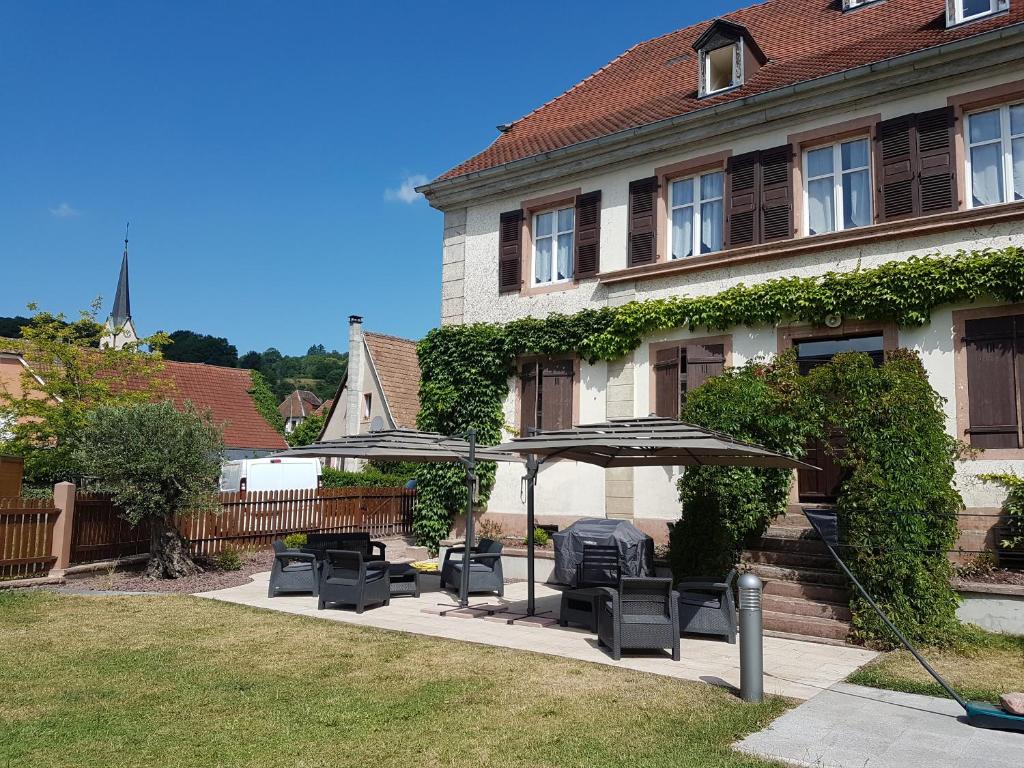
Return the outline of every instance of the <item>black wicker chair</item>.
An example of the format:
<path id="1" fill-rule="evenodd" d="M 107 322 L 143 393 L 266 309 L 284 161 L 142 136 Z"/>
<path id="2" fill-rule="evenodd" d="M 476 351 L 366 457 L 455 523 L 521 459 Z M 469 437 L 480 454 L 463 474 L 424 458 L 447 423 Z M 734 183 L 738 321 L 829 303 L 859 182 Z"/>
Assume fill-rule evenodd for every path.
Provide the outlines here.
<path id="1" fill-rule="evenodd" d="M 619 547 L 615 546 L 584 544 L 583 549 L 582 560 L 577 566 L 576 587 L 582 588 L 606 586 L 616 588 L 622 576 Z"/>
<path id="2" fill-rule="evenodd" d="M 320 574 L 318 609 L 324 609 L 329 603 L 354 605 L 357 613 L 362 613 L 366 605 L 382 603 L 386 606 L 390 601 L 389 563 L 385 561 L 365 561 L 361 552 L 350 550 L 327 550 Z"/>
<path id="3" fill-rule="evenodd" d="M 680 638 L 678 618 L 678 595 L 672 588 L 671 580 L 666 578 L 622 577 L 617 590 L 606 587 L 600 588 L 605 595 L 598 612 L 598 641 L 609 648 L 613 659 L 620 660 L 622 649 L 670 649 L 674 660 L 680 660 Z"/>
<path id="4" fill-rule="evenodd" d="M 337 533 L 307 534 L 307 544 L 303 547 L 303 551 L 313 552 L 321 560 L 325 559 L 326 550 L 350 550 L 362 552 L 365 561 L 375 561 L 386 560 L 386 545 L 379 541 L 371 540 L 369 533 L 361 532 L 352 532 L 350 533 Z"/>
<path id="5" fill-rule="evenodd" d="M 272 544 L 275 556 L 268 587 L 268 597 L 273 597 L 283 593 L 310 593 L 314 595 L 318 594 L 318 568 L 315 554 L 303 551 L 286 549 L 282 540 L 275 540 Z"/>
<path id="6" fill-rule="evenodd" d="M 504 596 L 504 582 L 501 558 L 503 545 L 499 542 L 488 539 L 480 539 L 478 546 L 470 549 L 470 569 L 469 592 L 496 592 L 498 596 Z M 464 544 L 447 549 L 441 571 L 441 588 L 460 589 L 463 569 L 463 555 L 465 551 Z"/>
<path id="7" fill-rule="evenodd" d="M 686 578 L 677 583 L 680 631 L 684 633 L 710 635 L 724 637 L 730 643 L 735 644 L 737 635 L 737 615 L 733 593 L 733 585 L 738 571 L 732 570 L 723 581 L 716 581 L 712 578 L 704 577 Z"/>

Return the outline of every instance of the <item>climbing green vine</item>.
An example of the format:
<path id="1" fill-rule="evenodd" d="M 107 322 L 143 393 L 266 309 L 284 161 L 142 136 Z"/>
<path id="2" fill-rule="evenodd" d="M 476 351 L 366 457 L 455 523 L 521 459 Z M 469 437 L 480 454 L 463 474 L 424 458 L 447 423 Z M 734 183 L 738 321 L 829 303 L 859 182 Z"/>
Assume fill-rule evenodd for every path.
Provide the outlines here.
<path id="1" fill-rule="evenodd" d="M 968 302 L 987 297 L 1009 302 L 1024 301 L 1024 247 L 916 257 L 846 272 L 831 272 L 822 276 L 780 278 L 749 286 L 740 284 L 712 296 L 682 296 L 633 302 L 617 307 L 587 309 L 571 315 L 553 314 L 543 318 L 526 318 L 503 324 L 474 324 L 445 326 L 432 330 L 419 345 L 421 376 L 419 428 L 458 434 L 473 426 L 483 443 L 498 443 L 505 420 L 502 410 L 516 358 L 528 354 L 551 355 L 576 354 L 591 362 L 617 359 L 633 351 L 651 334 L 678 328 L 724 330 L 740 326 L 772 325 L 784 321 L 821 324 L 828 315 L 838 314 L 849 320 L 893 321 L 902 326 L 919 326 L 927 323 L 933 309 L 944 304 Z M 436 465 L 420 470 L 418 511 L 414 527 L 418 541 L 433 548 L 447 534 L 454 514 L 461 510 L 465 491 L 461 472 L 456 466 Z M 481 471 L 481 498 L 485 500 L 493 483 L 494 467 Z"/>

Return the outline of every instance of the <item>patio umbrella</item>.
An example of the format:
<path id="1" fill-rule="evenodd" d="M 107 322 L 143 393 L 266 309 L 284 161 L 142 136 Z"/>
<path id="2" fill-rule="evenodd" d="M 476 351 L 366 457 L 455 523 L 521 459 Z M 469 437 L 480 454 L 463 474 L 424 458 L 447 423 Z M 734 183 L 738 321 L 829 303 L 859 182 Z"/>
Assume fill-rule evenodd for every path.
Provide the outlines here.
<path id="1" fill-rule="evenodd" d="M 678 420 L 652 416 L 640 418 L 617 419 L 601 423 L 580 425 L 569 429 L 535 433 L 497 446 L 493 450 L 526 454 L 528 587 L 527 613 L 532 616 L 535 612 L 534 577 L 534 496 L 537 474 L 542 463 L 554 460 L 574 460 L 606 467 L 658 466 L 694 466 L 715 465 L 761 467 L 786 469 L 815 468 L 784 454 L 771 451 L 761 446 L 734 439 L 726 434 L 704 429 Z"/>
<path id="2" fill-rule="evenodd" d="M 518 455 L 486 447 L 478 447 L 476 443 L 476 431 L 470 428 L 464 436 L 447 436 L 436 433 L 407 429 L 373 431 L 319 442 L 278 452 L 274 457 L 338 457 L 427 463 L 446 462 L 459 462 L 465 467 L 467 488 L 466 507 L 466 545 L 464 549 L 462 576 L 459 599 L 460 608 L 468 606 L 468 596 L 471 546 L 474 524 L 472 511 L 476 477 L 475 470 L 477 461 L 523 461 Z"/>

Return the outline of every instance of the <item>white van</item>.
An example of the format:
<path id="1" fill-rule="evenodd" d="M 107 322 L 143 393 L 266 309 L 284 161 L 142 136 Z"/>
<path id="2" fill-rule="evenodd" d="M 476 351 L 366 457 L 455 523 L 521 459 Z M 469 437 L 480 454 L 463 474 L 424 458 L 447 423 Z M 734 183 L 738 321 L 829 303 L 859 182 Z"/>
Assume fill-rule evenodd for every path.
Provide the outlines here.
<path id="1" fill-rule="evenodd" d="M 220 479 L 220 491 L 227 492 L 309 489 L 319 487 L 322 472 L 320 460 L 316 458 L 284 457 L 280 458 L 261 458 L 230 461 L 223 464 Z"/>

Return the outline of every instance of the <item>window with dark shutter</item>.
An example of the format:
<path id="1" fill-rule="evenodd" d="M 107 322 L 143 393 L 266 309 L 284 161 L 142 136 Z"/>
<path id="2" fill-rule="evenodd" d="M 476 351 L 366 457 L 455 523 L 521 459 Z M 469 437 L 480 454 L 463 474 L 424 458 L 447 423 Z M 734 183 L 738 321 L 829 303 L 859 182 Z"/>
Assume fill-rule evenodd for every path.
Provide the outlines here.
<path id="1" fill-rule="evenodd" d="M 655 352 L 653 367 L 655 398 L 654 409 L 655 415 L 678 419 L 687 394 L 700 386 L 710 378 L 723 373 L 725 365 L 725 349 L 723 344 L 692 343 L 660 349 Z"/>
<path id="2" fill-rule="evenodd" d="M 914 116 L 910 115 L 879 122 L 876 131 L 876 166 L 878 171 L 876 215 L 880 221 L 891 221 L 915 215 L 915 183 L 916 165 Z"/>
<path id="3" fill-rule="evenodd" d="M 636 266 L 655 263 L 656 259 L 656 194 L 658 187 L 658 177 L 652 177 L 631 182 L 629 186 L 629 221 L 628 244 L 628 266 Z"/>
<path id="4" fill-rule="evenodd" d="M 725 361 L 724 344 L 688 344 L 685 349 L 685 362 L 686 368 L 685 391 L 691 391 L 702 385 L 707 379 L 720 374 L 724 371 Z"/>
<path id="5" fill-rule="evenodd" d="M 759 234 L 757 211 L 759 200 L 760 152 L 756 151 L 729 157 L 727 164 L 726 224 L 726 248 L 733 248 L 756 244 Z"/>
<path id="6" fill-rule="evenodd" d="M 909 217 L 956 210 L 958 206 L 954 152 L 955 117 L 952 106 L 917 114 L 903 116 L 880 122 L 876 130 L 876 166 L 878 170 L 876 212 L 879 221 L 893 221 Z"/>
<path id="7" fill-rule="evenodd" d="M 528 435 L 532 428 L 547 430 L 567 429 L 572 426 L 573 416 L 574 362 L 570 359 L 563 360 L 525 363 L 521 370 L 521 435 Z"/>
<path id="8" fill-rule="evenodd" d="M 922 215 L 957 210 L 957 194 L 954 151 L 955 139 L 955 116 L 952 106 L 917 114 L 916 125 L 918 147 L 920 211 Z"/>
<path id="9" fill-rule="evenodd" d="M 1024 383 L 1020 380 L 1024 373 L 1024 316 L 1005 316 L 966 321 L 963 341 L 966 353 L 969 427 L 968 434 L 971 445 L 980 448 L 1023 448 L 1021 418 Z"/>
<path id="10" fill-rule="evenodd" d="M 574 273 L 577 279 L 591 277 L 599 273 L 600 265 L 599 251 L 600 237 L 601 193 L 600 190 L 576 196 L 576 207 L 575 258 Z"/>
<path id="11" fill-rule="evenodd" d="M 658 350 L 655 354 L 654 370 L 655 386 L 655 403 L 654 412 L 659 416 L 678 419 L 680 415 L 681 405 L 680 370 L 680 347 L 675 346 L 670 348 Z"/>
<path id="12" fill-rule="evenodd" d="M 499 269 L 499 293 L 519 291 L 521 286 L 522 234 L 523 211 L 520 209 L 500 214 L 499 241 Z"/>
<path id="13" fill-rule="evenodd" d="M 769 242 L 793 237 L 793 206 L 792 171 L 793 151 L 791 145 L 787 144 L 782 146 L 760 152 L 760 214 L 761 242 Z"/>

